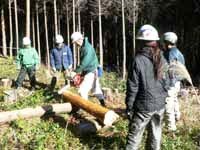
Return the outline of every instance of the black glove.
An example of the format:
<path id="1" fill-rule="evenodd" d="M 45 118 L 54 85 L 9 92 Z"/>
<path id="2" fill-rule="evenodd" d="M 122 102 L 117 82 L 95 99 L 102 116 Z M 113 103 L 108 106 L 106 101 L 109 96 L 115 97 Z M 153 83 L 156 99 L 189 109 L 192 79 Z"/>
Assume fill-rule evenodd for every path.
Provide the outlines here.
<path id="1" fill-rule="evenodd" d="M 127 110 L 126 109 L 126 114 L 129 121 L 132 120 L 133 115 L 133 111 Z"/>

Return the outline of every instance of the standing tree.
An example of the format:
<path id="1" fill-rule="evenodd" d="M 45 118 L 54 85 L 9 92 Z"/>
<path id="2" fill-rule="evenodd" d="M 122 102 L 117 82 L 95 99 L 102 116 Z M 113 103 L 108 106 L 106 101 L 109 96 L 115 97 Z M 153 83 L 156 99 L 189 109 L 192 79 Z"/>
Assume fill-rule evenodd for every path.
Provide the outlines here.
<path id="1" fill-rule="evenodd" d="M 40 63 L 41 61 L 41 56 L 40 43 L 40 35 L 39 22 L 39 12 L 38 8 L 39 10 L 38 5 L 38 1 L 36 1 L 36 19 L 37 33 L 37 47 Z"/>
<path id="2" fill-rule="evenodd" d="M 50 61 L 49 50 L 48 35 L 47 19 L 46 4 L 46 0 L 44 0 L 43 4 L 44 14 L 45 29 L 45 33 L 46 43 L 46 50 L 47 58 L 46 56 L 47 61 L 45 62 L 47 62 L 47 66 L 49 70 L 50 68 Z"/>
<path id="3" fill-rule="evenodd" d="M 13 50 L 12 52 L 13 46 L 13 36 L 12 23 L 12 15 L 11 6 L 12 2 L 13 1 L 9 0 L 8 4 L 9 2 L 9 22 L 10 36 L 9 50 L 10 57 L 13 57 Z"/>
<path id="4" fill-rule="evenodd" d="M 101 0 L 98 0 L 99 8 L 99 42 L 100 48 L 99 46 L 100 50 L 100 64 L 103 68 L 103 49 L 102 36 L 102 28 L 101 15 Z"/>
<path id="5" fill-rule="evenodd" d="M 124 9 L 124 0 L 121 1 L 122 5 L 121 3 L 122 7 L 122 28 L 123 32 L 122 30 L 123 40 L 123 80 L 125 80 L 126 74 L 126 39 L 125 28 L 125 24 Z"/>
<path id="6" fill-rule="evenodd" d="M 69 9 L 68 0 L 66 0 L 66 14 L 67 28 L 67 44 L 70 45 L 70 30 L 69 25 L 70 27 L 69 20 Z"/>
<path id="7" fill-rule="evenodd" d="M 15 14 L 15 26 L 16 40 L 16 48 L 18 52 L 19 46 L 19 36 L 18 31 L 19 33 L 18 28 L 18 15 L 17 4 L 17 0 L 14 0 Z"/>
<path id="8" fill-rule="evenodd" d="M 75 0 L 73 0 L 73 7 L 72 5 L 73 9 L 73 32 L 75 32 L 75 24 L 76 26 L 75 21 Z M 75 69 L 77 64 L 76 53 L 76 47 L 74 43 L 73 45 L 73 49 L 74 63 L 74 69 Z"/>
<path id="9" fill-rule="evenodd" d="M 4 11 L 3 6 L 1 9 L 1 22 L 2 34 L 2 38 L 3 52 L 2 51 L 3 55 L 3 56 L 7 56 L 7 51 L 6 38 L 5 24 Z"/>
<path id="10" fill-rule="evenodd" d="M 57 9 L 56 0 L 54 0 L 54 19 L 55 33 L 55 37 L 58 33 L 58 28 L 57 15 Z"/>
<path id="11" fill-rule="evenodd" d="M 26 36 L 29 37 L 30 37 L 30 0 L 26 0 Z"/>
<path id="12" fill-rule="evenodd" d="M 36 48 L 35 34 L 35 23 L 34 12 L 32 15 L 32 35 L 33 43 L 33 47 Z"/>

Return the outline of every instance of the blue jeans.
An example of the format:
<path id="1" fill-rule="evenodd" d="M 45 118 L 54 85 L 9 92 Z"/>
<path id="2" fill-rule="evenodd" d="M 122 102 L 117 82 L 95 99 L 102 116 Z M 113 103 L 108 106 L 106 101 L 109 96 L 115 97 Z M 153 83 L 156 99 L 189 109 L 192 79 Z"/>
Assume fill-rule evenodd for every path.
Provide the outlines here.
<path id="1" fill-rule="evenodd" d="M 127 138 L 127 141 L 126 150 L 138 150 L 140 145 L 141 141 L 145 128 L 147 128 L 148 135 L 147 138 L 146 149 L 155 150 L 160 150 L 161 141 L 162 133 L 162 122 L 164 114 L 165 109 L 160 109 L 162 110 L 151 112 L 147 112 L 149 113 L 143 112 L 135 112 L 129 124 L 129 130 Z"/>
<path id="2" fill-rule="evenodd" d="M 28 67 L 22 66 L 17 79 L 16 82 L 16 88 L 21 87 L 22 84 L 25 78 L 26 74 L 28 74 L 30 81 L 31 87 L 35 87 L 36 81 L 35 74 L 36 70 L 34 65 L 30 67 Z"/>

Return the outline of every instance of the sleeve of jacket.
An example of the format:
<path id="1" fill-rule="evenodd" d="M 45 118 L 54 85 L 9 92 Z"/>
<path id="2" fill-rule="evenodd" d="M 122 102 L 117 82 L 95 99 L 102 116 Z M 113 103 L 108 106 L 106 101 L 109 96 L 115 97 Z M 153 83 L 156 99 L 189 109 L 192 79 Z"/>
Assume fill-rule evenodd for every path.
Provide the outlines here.
<path id="1" fill-rule="evenodd" d="M 79 73 L 83 71 L 84 69 L 85 68 L 89 65 L 90 61 L 89 62 L 90 54 L 88 50 L 84 50 L 83 58 L 80 63 L 80 64 L 75 71 L 75 72 Z"/>
<path id="2" fill-rule="evenodd" d="M 54 53 L 54 49 L 52 49 L 50 53 L 50 63 L 52 68 L 55 68 L 55 64 L 54 55 L 53 57 Z"/>
<path id="3" fill-rule="evenodd" d="M 129 111 L 133 110 L 133 107 L 135 100 L 138 90 L 139 86 L 139 69 L 137 64 L 135 60 L 132 64 L 132 65 L 129 70 L 127 82 L 127 86 L 126 97 L 125 101 L 126 105 L 126 110 Z"/>
<path id="4" fill-rule="evenodd" d="M 73 63 L 73 58 L 71 49 L 68 45 L 67 47 L 67 51 L 69 63 L 69 65 L 72 65 Z"/>
<path id="5" fill-rule="evenodd" d="M 20 48 L 17 54 L 16 60 L 17 68 L 20 68 L 21 64 L 21 50 Z"/>

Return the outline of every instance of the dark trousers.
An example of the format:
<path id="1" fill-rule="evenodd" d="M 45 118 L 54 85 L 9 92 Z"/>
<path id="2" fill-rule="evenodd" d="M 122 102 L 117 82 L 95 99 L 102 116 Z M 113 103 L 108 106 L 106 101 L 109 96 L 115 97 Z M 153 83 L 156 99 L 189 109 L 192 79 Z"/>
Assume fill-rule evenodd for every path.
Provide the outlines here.
<path id="1" fill-rule="evenodd" d="M 147 138 L 146 149 L 153 150 L 160 150 L 161 139 L 162 131 L 162 122 L 164 114 L 164 109 L 159 110 L 161 111 L 149 112 L 150 113 L 139 112 L 135 112 L 133 116 L 132 120 L 130 120 L 128 136 L 127 137 L 127 141 L 126 150 L 138 150 L 140 145 L 141 141 L 145 128 L 147 128 L 147 132 L 148 132 Z"/>
<path id="2" fill-rule="evenodd" d="M 36 71 L 35 66 L 28 67 L 22 66 L 17 79 L 16 82 L 16 88 L 21 87 L 22 84 L 25 78 L 26 74 L 28 74 L 30 81 L 30 83 L 31 87 L 35 87 L 36 82 L 35 73 Z"/>

